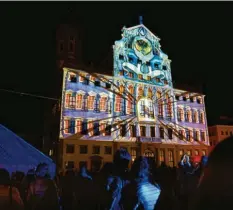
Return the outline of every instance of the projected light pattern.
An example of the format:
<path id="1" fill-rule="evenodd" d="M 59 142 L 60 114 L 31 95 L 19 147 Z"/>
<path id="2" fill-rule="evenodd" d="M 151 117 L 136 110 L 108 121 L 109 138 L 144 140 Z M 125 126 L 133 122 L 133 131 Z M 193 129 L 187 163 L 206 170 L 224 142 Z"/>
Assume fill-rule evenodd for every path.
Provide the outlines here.
<path id="1" fill-rule="evenodd" d="M 60 138 L 66 138 L 75 134 L 83 140 L 118 141 L 159 143 L 189 145 L 209 145 L 204 100 L 204 96 L 199 94 L 178 90 L 173 88 L 171 74 L 170 61 L 165 53 L 163 53 L 160 47 L 159 38 L 154 35 L 143 25 L 130 28 L 123 28 L 122 39 L 115 42 L 114 49 L 114 68 L 112 76 L 87 72 L 79 70 L 64 68 L 63 88 L 60 133 Z"/>

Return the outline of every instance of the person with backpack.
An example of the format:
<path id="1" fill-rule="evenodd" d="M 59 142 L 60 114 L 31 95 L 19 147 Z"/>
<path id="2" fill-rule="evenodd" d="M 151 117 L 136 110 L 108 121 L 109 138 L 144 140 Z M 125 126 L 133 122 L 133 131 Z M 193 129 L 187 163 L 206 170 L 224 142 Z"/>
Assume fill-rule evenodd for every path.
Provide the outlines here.
<path id="1" fill-rule="evenodd" d="M 59 202 L 58 191 L 55 183 L 52 179 L 48 178 L 50 177 L 48 173 L 48 165 L 44 163 L 37 165 L 35 181 L 32 182 L 29 186 L 27 198 L 27 210 L 58 210 L 60 209 Z"/>
<path id="2" fill-rule="evenodd" d="M 24 209 L 24 205 L 19 192 L 17 188 L 12 186 L 10 178 L 10 175 L 8 171 L 4 169 L 0 169 L 0 209 L 7 210 L 22 210 Z"/>

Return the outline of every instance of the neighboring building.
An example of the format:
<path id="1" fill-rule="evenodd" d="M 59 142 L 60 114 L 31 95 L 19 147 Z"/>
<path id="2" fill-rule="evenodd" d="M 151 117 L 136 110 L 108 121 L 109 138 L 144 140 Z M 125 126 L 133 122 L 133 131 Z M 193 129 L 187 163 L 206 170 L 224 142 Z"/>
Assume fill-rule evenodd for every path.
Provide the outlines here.
<path id="1" fill-rule="evenodd" d="M 207 129 L 209 130 L 209 134 L 210 150 L 211 150 L 221 141 L 233 135 L 233 125 L 213 125 L 215 126 L 211 126 Z"/>
<path id="2" fill-rule="evenodd" d="M 206 155 L 208 151 L 209 142 L 205 109 L 204 95 L 176 89 L 173 88 L 171 73 L 170 61 L 165 53 L 162 52 L 158 37 L 153 34 L 142 24 L 129 28 L 123 28 L 122 33 L 122 40 L 116 41 L 113 47 L 114 62 L 114 68 L 113 75 L 96 74 L 92 74 L 78 68 L 64 68 L 60 129 L 61 155 L 59 160 L 61 169 L 72 168 L 78 168 L 84 164 L 93 171 L 97 171 L 104 163 L 112 161 L 114 152 L 121 147 L 127 148 L 132 156 L 132 161 L 139 155 L 149 156 L 158 166 L 163 162 L 170 166 L 176 166 L 183 154 L 186 153 L 191 156 L 197 156 Z"/>

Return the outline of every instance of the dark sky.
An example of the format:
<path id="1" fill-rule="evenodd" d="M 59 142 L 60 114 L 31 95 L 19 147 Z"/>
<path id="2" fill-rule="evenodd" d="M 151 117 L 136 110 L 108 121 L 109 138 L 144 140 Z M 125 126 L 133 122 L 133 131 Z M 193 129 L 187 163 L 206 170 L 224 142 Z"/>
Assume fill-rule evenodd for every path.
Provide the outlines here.
<path id="1" fill-rule="evenodd" d="M 161 39 L 162 50 L 172 59 L 172 75 L 176 83 L 202 84 L 206 85 L 208 121 L 221 114 L 232 115 L 233 102 L 231 101 L 232 83 L 233 32 L 232 28 L 233 12 L 233 4 L 229 2 L 178 2 L 101 2 L 88 2 L 84 3 L 78 2 L 69 3 L 55 2 L 47 3 L 43 2 L 5 3 L 1 2 L 0 7 L 1 69 L 0 88 L 8 89 L 53 97 L 57 97 L 57 88 L 56 84 L 57 78 L 55 60 L 55 30 L 57 24 L 71 21 L 77 21 L 83 26 L 85 37 L 84 48 L 84 59 L 96 63 L 104 59 L 111 50 L 115 40 L 121 39 L 121 30 L 123 26 L 130 27 L 138 24 L 138 18 L 141 14 L 144 18 L 144 24 Z M 41 134 L 46 113 L 50 111 L 54 101 L 46 100 L 6 93 L 0 91 L 1 100 L 0 111 L 0 122 L 19 133 L 34 133 Z"/>

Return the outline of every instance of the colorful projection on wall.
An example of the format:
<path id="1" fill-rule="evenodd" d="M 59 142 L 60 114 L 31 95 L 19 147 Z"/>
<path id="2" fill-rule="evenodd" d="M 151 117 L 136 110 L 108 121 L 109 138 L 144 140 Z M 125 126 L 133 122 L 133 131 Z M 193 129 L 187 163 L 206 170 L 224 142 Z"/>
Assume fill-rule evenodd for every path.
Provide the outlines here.
<path id="1" fill-rule="evenodd" d="M 171 80 L 170 61 L 168 58 L 168 56 L 161 51 L 159 42 L 159 38 L 154 35 L 143 25 L 139 25 L 128 29 L 124 28 L 123 29 L 122 39 L 115 42 L 114 49 L 114 76 L 120 76 L 124 77 L 128 79 L 135 80 L 142 82 L 150 83 L 162 86 L 172 86 Z"/>
<path id="2" fill-rule="evenodd" d="M 151 99 L 145 98 L 143 98 L 139 100 L 137 104 L 137 113 L 138 121 L 143 121 L 148 122 L 155 121 L 154 106 L 153 101 Z"/>

